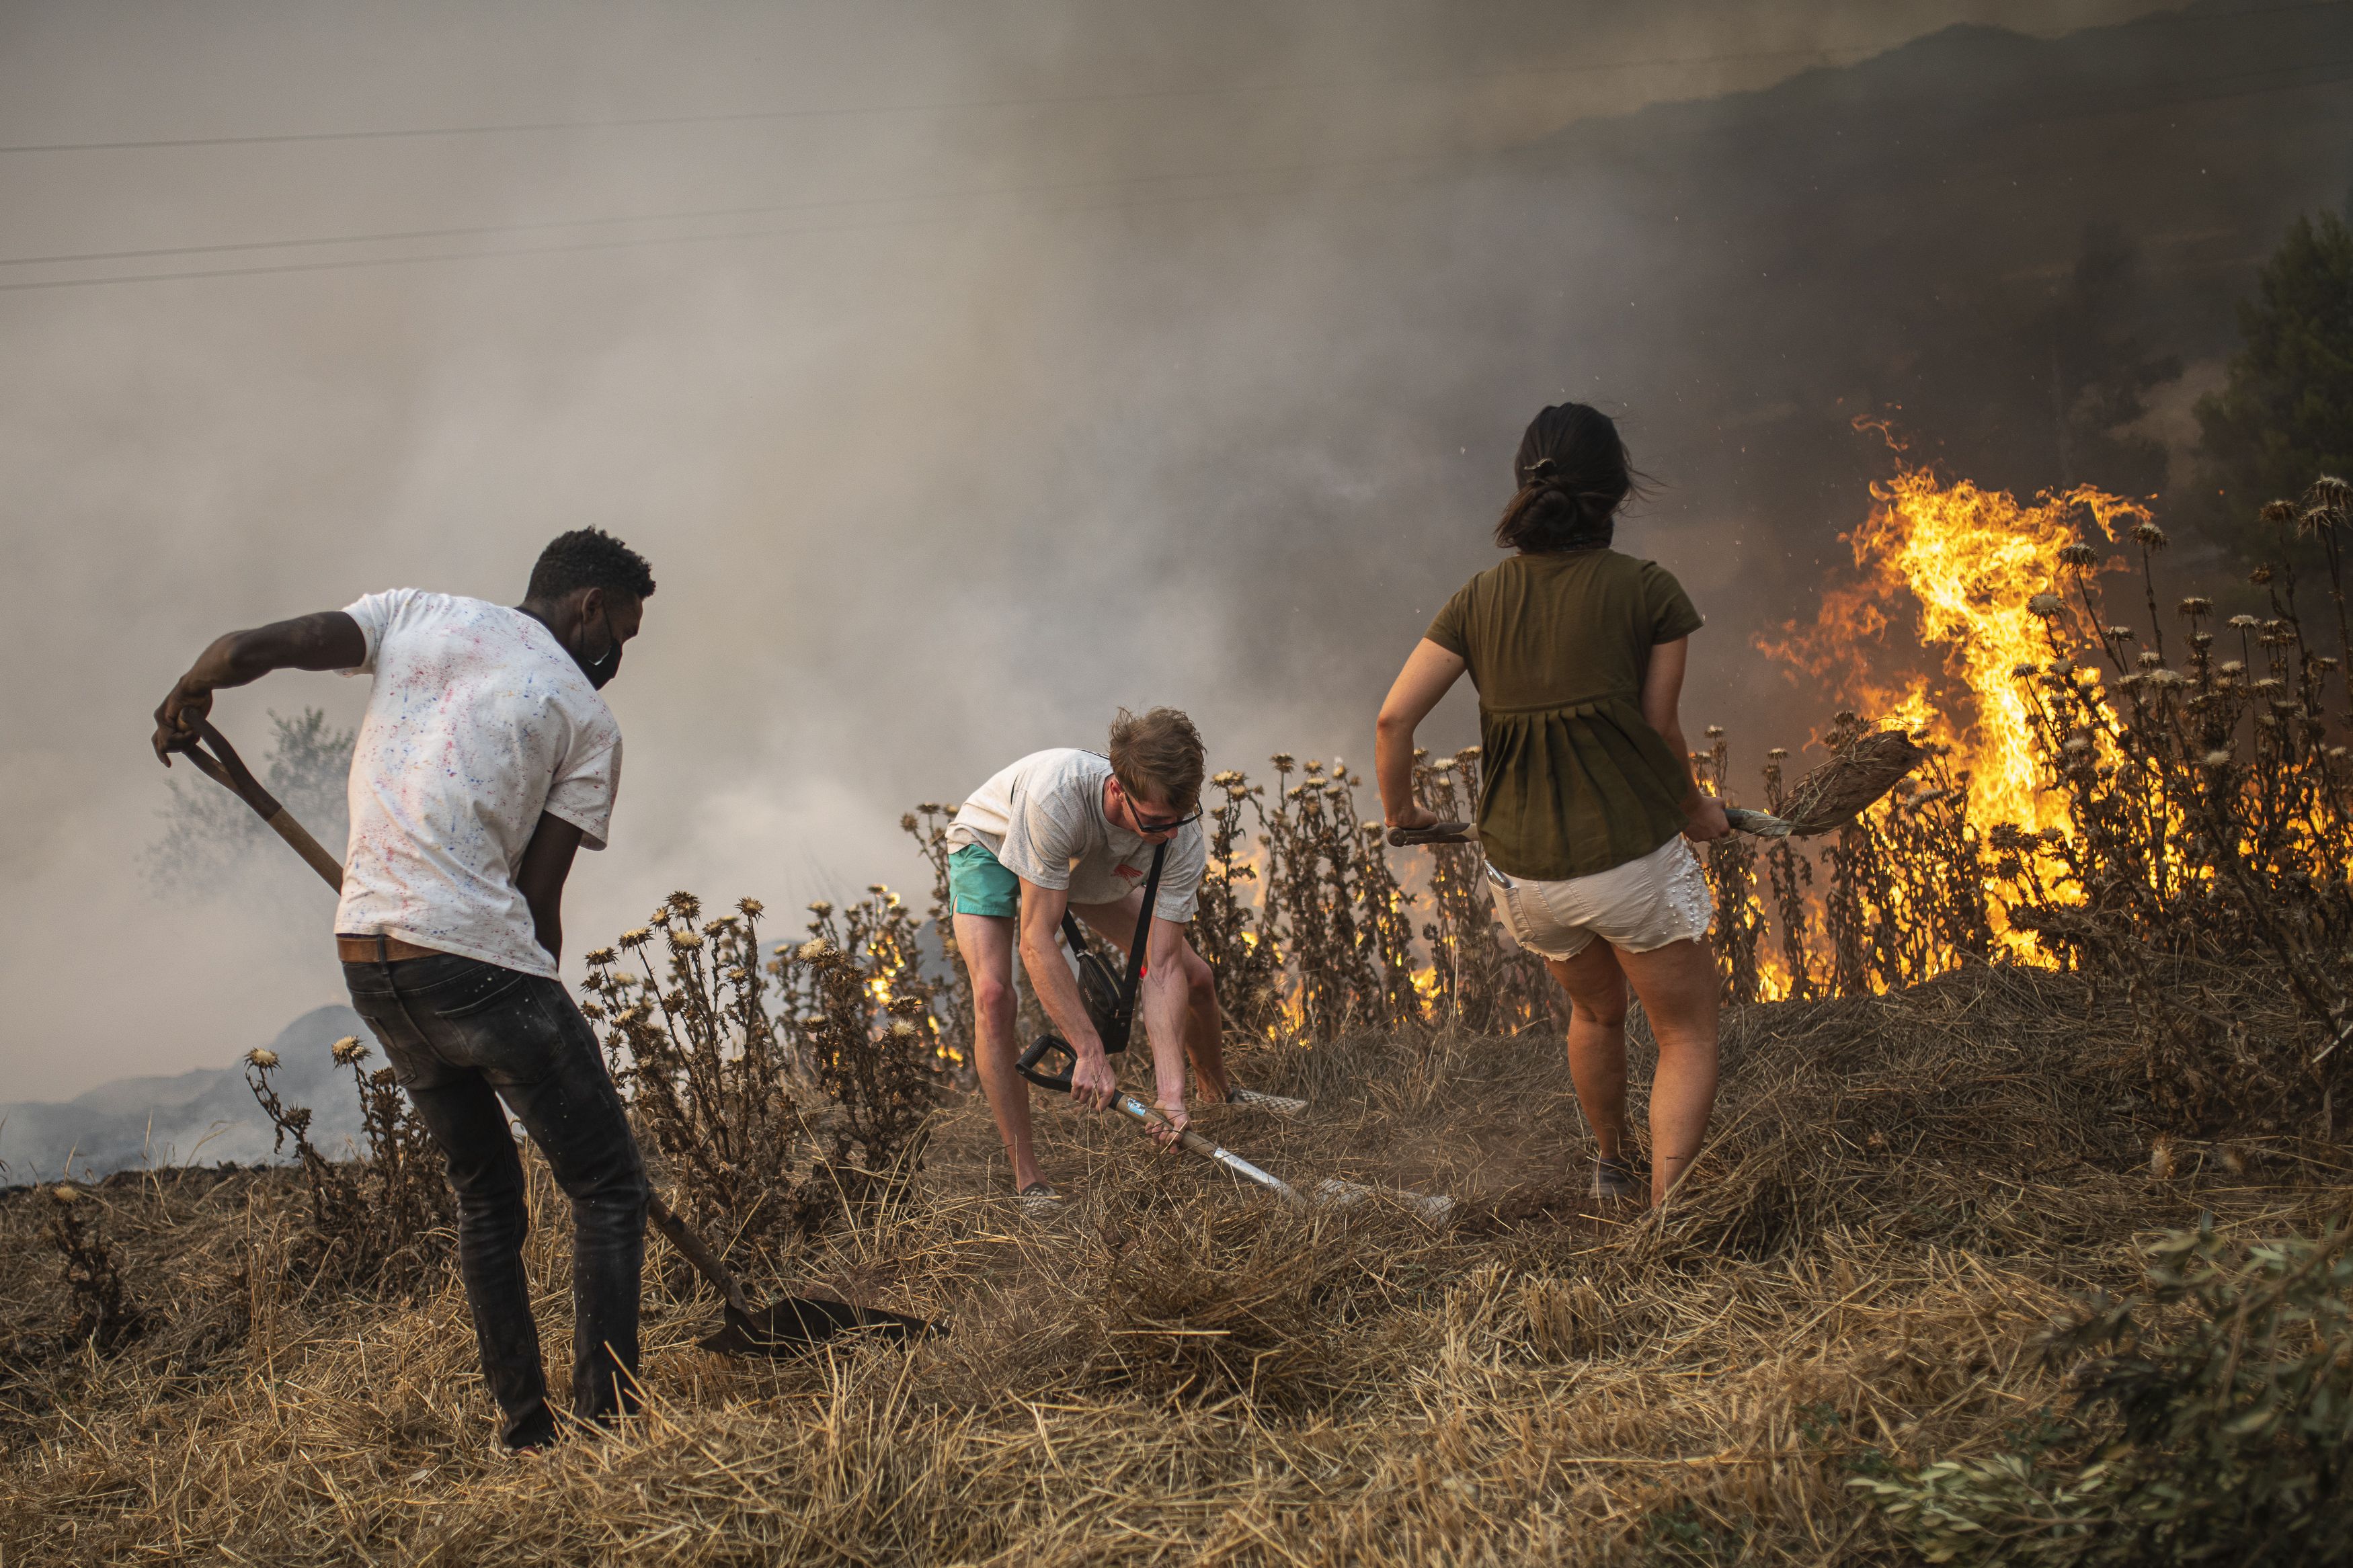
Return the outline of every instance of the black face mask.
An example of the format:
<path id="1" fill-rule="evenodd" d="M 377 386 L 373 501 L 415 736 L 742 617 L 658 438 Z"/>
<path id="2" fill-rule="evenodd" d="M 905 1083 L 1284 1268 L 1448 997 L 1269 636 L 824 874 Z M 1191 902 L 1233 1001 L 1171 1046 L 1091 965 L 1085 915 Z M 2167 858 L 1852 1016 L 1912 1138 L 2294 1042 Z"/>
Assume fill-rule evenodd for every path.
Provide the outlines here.
<path id="1" fill-rule="evenodd" d="M 608 619 L 607 626 L 606 647 L 603 653 L 592 659 L 575 655 L 575 658 L 593 689 L 600 689 L 609 682 L 618 671 L 621 656 L 621 641 L 612 634 Z"/>

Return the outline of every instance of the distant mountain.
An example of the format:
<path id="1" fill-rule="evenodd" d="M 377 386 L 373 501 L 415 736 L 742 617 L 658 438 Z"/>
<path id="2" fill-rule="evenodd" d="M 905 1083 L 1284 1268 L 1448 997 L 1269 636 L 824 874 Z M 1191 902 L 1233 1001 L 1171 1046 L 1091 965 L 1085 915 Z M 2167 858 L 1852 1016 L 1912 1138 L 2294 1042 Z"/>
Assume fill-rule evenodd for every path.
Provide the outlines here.
<path id="1" fill-rule="evenodd" d="M 287 1157 L 287 1151 L 272 1152 L 273 1131 L 253 1099 L 242 1060 L 226 1068 L 197 1069 L 174 1076 L 129 1078 L 102 1084 L 69 1101 L 0 1103 L 0 1181 L 17 1183 L 51 1179 L 65 1173 L 97 1176 L 143 1165 L 262 1162 Z M 373 1041 L 355 1012 L 332 1005 L 308 1012 L 285 1027 L 270 1044 L 281 1065 L 272 1077 L 286 1102 L 313 1110 L 312 1140 L 322 1151 L 340 1155 L 361 1132 L 359 1110 L 349 1070 L 333 1065 L 332 1043 L 350 1034 Z"/>

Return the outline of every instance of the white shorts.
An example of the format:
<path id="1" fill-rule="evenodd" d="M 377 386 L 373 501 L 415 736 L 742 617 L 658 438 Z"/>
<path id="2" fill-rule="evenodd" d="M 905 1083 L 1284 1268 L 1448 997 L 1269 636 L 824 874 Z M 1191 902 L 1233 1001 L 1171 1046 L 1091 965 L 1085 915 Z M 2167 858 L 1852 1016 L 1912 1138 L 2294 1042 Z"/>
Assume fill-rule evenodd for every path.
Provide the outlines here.
<path id="1" fill-rule="evenodd" d="M 1486 870 L 1498 916 L 1519 947 L 1550 960 L 1567 960 L 1578 954 L 1597 937 L 1626 952 L 1643 952 L 1707 935 L 1712 921 L 1712 894 L 1695 854 L 1680 834 L 1647 856 L 1593 875 L 1557 881 L 1537 881 L 1510 878 L 1489 865 Z"/>

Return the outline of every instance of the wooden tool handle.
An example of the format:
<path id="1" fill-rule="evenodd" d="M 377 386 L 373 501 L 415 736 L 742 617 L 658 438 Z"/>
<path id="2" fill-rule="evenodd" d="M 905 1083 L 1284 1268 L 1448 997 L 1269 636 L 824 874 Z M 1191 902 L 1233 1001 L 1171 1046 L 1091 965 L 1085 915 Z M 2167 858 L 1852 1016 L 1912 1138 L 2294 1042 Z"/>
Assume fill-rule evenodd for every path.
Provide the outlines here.
<path id="1" fill-rule="evenodd" d="M 714 1254 L 700 1236 L 671 1210 L 658 1194 L 649 1193 L 648 1217 L 702 1275 L 722 1292 L 731 1309 L 748 1317 L 752 1311 L 748 1300 L 737 1280 Z"/>
<path id="2" fill-rule="evenodd" d="M 343 866 L 281 805 L 277 812 L 267 818 L 268 825 L 302 858 L 306 863 L 340 894 L 343 879 Z"/>
<path id="3" fill-rule="evenodd" d="M 1475 845 L 1481 841 L 1475 826 L 1460 822 L 1441 821 L 1422 828 L 1392 827 L 1388 834 L 1388 842 L 1392 847 L 1428 845 Z"/>

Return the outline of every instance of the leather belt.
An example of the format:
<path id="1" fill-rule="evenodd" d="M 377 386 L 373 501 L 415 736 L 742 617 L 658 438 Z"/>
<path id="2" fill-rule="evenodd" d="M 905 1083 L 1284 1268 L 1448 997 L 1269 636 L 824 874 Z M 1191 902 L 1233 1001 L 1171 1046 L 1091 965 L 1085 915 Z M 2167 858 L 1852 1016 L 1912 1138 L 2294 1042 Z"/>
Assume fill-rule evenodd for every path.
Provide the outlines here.
<path id="1" fill-rule="evenodd" d="M 439 951 L 419 946 L 385 934 L 355 935 L 338 933 L 336 939 L 340 959 L 343 962 L 366 963 L 393 963 L 442 955 Z"/>

